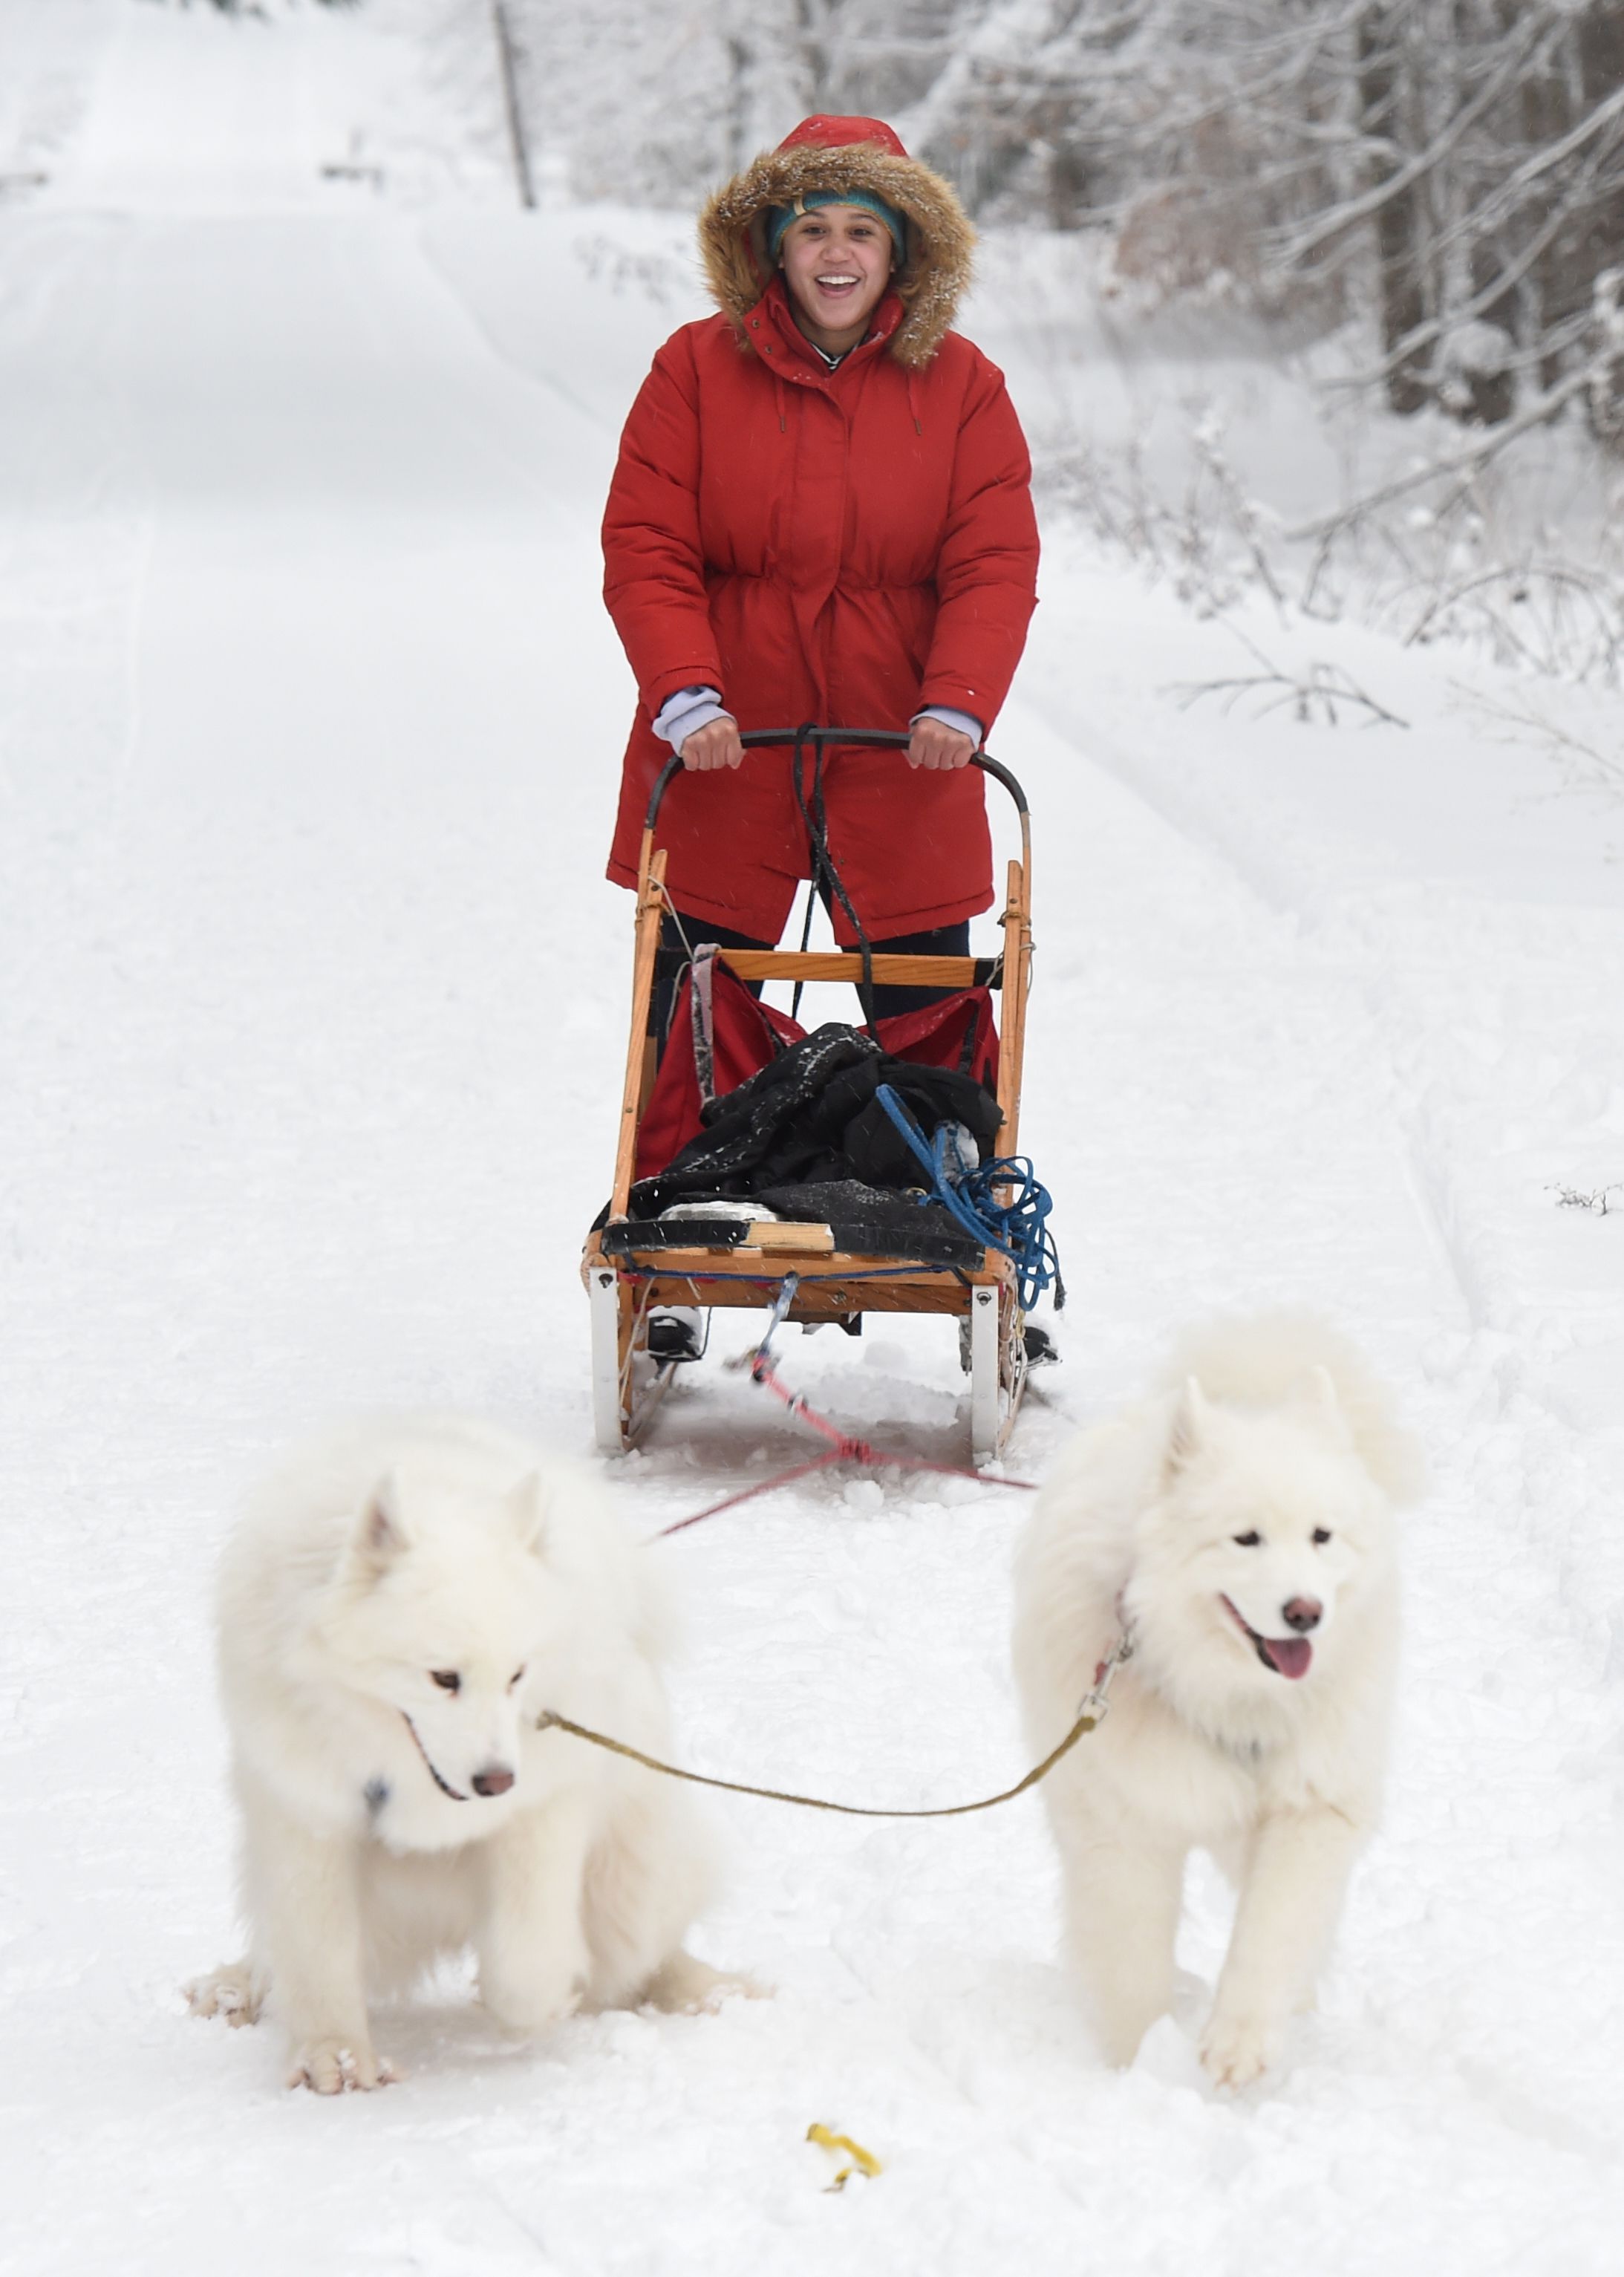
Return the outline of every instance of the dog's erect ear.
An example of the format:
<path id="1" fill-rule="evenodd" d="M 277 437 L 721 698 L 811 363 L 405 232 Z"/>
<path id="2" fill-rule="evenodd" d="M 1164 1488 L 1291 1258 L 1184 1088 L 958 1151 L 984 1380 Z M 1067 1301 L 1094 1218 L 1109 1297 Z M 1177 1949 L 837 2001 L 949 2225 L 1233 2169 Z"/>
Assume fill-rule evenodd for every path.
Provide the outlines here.
<path id="1" fill-rule="evenodd" d="M 1206 1437 L 1211 1406 L 1195 1375 L 1187 1376 L 1174 1409 L 1166 1456 L 1166 1467 L 1170 1477 L 1186 1466 Z"/>
<path id="2" fill-rule="evenodd" d="M 412 1545 L 413 1536 L 403 1516 L 399 1487 L 393 1474 L 385 1474 L 373 1489 L 358 1519 L 351 1542 L 351 1556 L 356 1569 L 375 1578 L 385 1572 Z"/>
<path id="3" fill-rule="evenodd" d="M 1331 1375 L 1323 1364 L 1315 1364 L 1305 1375 L 1298 1390 L 1298 1397 L 1308 1405 L 1329 1428 L 1339 1442 L 1347 1442 L 1351 1436 L 1348 1419 Z"/>
<path id="4" fill-rule="evenodd" d="M 507 1497 L 507 1512 L 521 1547 L 535 1555 L 541 1556 L 545 1545 L 546 1508 L 539 1471 L 532 1471 L 512 1489 Z"/>

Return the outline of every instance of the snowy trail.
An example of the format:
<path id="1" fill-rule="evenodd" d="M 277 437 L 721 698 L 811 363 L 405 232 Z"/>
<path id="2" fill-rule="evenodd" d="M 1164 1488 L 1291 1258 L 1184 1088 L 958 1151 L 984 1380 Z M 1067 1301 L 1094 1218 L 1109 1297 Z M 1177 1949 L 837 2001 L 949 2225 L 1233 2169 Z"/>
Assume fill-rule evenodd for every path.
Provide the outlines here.
<path id="1" fill-rule="evenodd" d="M 1036 1473 L 1068 1427 L 1131 1390 L 1175 1327 L 1212 1307 L 1288 1301 L 1335 1309 L 1400 1385 L 1437 1457 L 1437 1494 L 1410 1530 L 1410 1649 L 1391 1824 L 1361 1875 L 1326 1997 L 1277 2089 L 1232 2103 L 1207 2095 L 1175 2022 L 1123 2079 L 1099 2072 L 1052 1956 L 1054 1872 L 1035 1807 L 957 1828 L 852 1827 L 731 1805 L 732 1879 L 703 1947 L 778 1988 L 715 2019 L 579 2021 L 539 2052 L 500 2045 L 453 1981 L 379 2032 L 410 2083 L 334 2109 L 282 2093 L 271 2045 L 188 2022 L 174 1988 L 230 1948 L 230 1839 L 206 1633 L 207 1572 L 239 1487 L 292 1432 L 330 1408 L 446 1401 L 499 1413 L 577 1451 L 588 1443 L 580 1233 L 606 1182 L 623 1033 L 628 904 L 599 880 L 628 682 L 596 598 L 595 519 L 617 421 L 652 343 L 685 311 L 631 303 L 570 255 L 577 223 L 413 228 L 397 217 L 75 218 L 11 219 L 0 232 L 0 506 L 5 1009 L 4 1480 L 11 1526 L 0 1763 L 0 2017 L 10 2059 L 4 2216 L 19 2269 L 496 2271 L 1163 2271 L 1599 2273 L 1614 2250 L 1619 2199 L 1618 1667 L 1601 1661 L 1618 1573 L 1564 1354 L 1478 1143 L 1510 1079 L 1476 1048 L 1543 925 L 1556 1000 L 1581 961 L 1617 958 L 1617 911 L 1497 910 L 1460 937 L 1433 898 L 1315 867 L 1314 834 L 1238 773 L 1216 822 L 1196 777 L 1230 742 L 1198 720 L 1170 732 L 1148 695 L 1202 638 L 1117 580 L 1119 647 L 1102 637 L 1096 590 L 1057 565 L 1027 681 L 998 738 L 1033 796 L 1041 952 L 1025 1133 L 1064 1207 L 1069 1359 L 1033 1394 L 1018 1459 Z M 956 1483 L 858 1481 L 766 1500 L 661 1552 L 690 1606 L 679 1717 L 691 1761 L 856 1796 L 929 1802 L 982 1791 L 1020 1766 L 1004 1641 L 1015 1498 Z M 949 1332 L 926 1322 L 789 1344 L 793 1377 L 873 1436 L 939 1446 L 959 1398 Z M 800 1449 L 793 1429 L 713 1365 L 614 1484 L 650 1526 Z M 829 2198 L 810 2121 L 848 2127 L 887 2162 L 880 2182 Z M 1184 1959 L 1210 1981 L 1224 1905 L 1203 1875 Z M 1086 722 L 1065 690 L 1092 635 L 1099 671 Z M 1597 1279 L 1590 1352 L 1618 1329 L 1617 1294 Z"/>

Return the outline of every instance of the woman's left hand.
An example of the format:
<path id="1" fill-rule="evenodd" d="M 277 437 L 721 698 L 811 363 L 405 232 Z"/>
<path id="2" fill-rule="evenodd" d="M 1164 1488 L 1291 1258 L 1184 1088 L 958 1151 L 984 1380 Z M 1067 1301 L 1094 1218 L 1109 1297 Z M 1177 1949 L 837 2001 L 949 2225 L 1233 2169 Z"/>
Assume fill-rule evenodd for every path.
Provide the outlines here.
<path id="1" fill-rule="evenodd" d="M 972 738 L 937 720 L 922 716 L 912 724 L 906 758 L 911 767 L 948 771 L 958 770 L 969 763 L 977 747 Z"/>

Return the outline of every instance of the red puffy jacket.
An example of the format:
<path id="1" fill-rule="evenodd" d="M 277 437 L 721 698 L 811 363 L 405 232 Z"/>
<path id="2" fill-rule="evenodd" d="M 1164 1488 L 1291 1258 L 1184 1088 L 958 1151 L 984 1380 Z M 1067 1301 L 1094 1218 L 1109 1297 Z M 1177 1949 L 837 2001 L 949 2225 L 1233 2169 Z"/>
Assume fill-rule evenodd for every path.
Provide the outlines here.
<path id="1" fill-rule="evenodd" d="M 990 730 L 1019 658 L 1033 604 L 1038 549 L 1025 443 L 999 371 L 969 341 L 946 329 L 968 275 L 972 233 L 952 193 L 875 120 L 812 119 L 712 199 L 701 220 L 701 247 L 722 315 L 682 327 L 661 350 L 628 419 L 604 523 L 606 601 L 637 681 L 642 703 L 627 750 L 609 877 L 633 885 L 647 796 L 670 751 L 651 726 L 667 697 L 688 686 L 711 685 L 743 729 L 815 721 L 901 730 L 925 704 L 970 712 Z M 831 752 L 826 777 L 830 847 L 860 918 L 875 940 L 947 925 L 986 909 L 993 894 L 980 773 L 911 770 L 898 753 Z M 681 774 L 667 795 L 660 825 L 672 897 L 681 910 L 763 940 L 776 940 L 810 858 L 786 755 L 749 753 L 741 770 Z M 811 189 L 873 189 L 908 217 L 909 256 L 865 341 L 831 372 L 796 325 L 782 280 L 766 262 L 765 212 Z"/>

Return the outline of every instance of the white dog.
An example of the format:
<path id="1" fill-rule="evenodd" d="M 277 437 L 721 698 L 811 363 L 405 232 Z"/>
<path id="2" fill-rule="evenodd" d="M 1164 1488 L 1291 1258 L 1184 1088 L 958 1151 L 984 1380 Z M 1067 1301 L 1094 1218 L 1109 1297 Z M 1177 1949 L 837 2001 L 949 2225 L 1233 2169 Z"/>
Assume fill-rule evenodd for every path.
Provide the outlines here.
<path id="1" fill-rule="evenodd" d="M 219 1599 L 219 1672 L 244 1828 L 242 1884 L 251 1936 L 248 1957 L 189 1988 L 194 2009 L 250 2023 L 267 1998 L 288 2035 L 290 2086 L 370 2088 L 392 2075 L 372 2048 L 368 1993 L 405 1989 L 436 1956 L 473 1946 L 483 2001 L 500 2024 L 526 2035 L 542 2030 L 580 2004 L 693 2006 L 722 1980 L 682 1951 L 681 1939 L 707 1891 L 709 1853 L 683 1788 L 536 1720 L 547 1709 L 663 1756 L 669 1749 L 650 1573 L 591 1486 L 503 1432 L 466 1420 L 436 1419 L 351 1426 L 294 1458 L 255 1498 L 225 1554 Z"/>
<path id="2" fill-rule="evenodd" d="M 1201 2052 L 1216 2083 L 1239 2087 L 1278 2060 L 1291 2014 L 1308 2004 L 1354 1859 L 1377 1817 L 1399 1630 L 1391 1507 L 1419 1489 L 1419 1463 L 1354 1352 L 1318 1323 L 1283 1318 L 1217 1326 L 1183 1348 L 1163 1394 L 1081 1436 L 1047 1481 L 1018 1559 L 1014 1660 L 1032 1747 L 1041 1755 L 1064 1736 L 1112 1645 L 1125 1638 L 1132 1654 L 1115 1676 L 1107 1720 L 1063 1759 L 1043 1788 L 1062 1858 L 1067 1950 L 1086 1986 L 1106 2059 L 1129 2064 L 1145 2031 L 1170 2005 L 1186 1855 L 1193 1845 L 1209 1849 L 1239 1886 L 1238 1915 Z"/>

